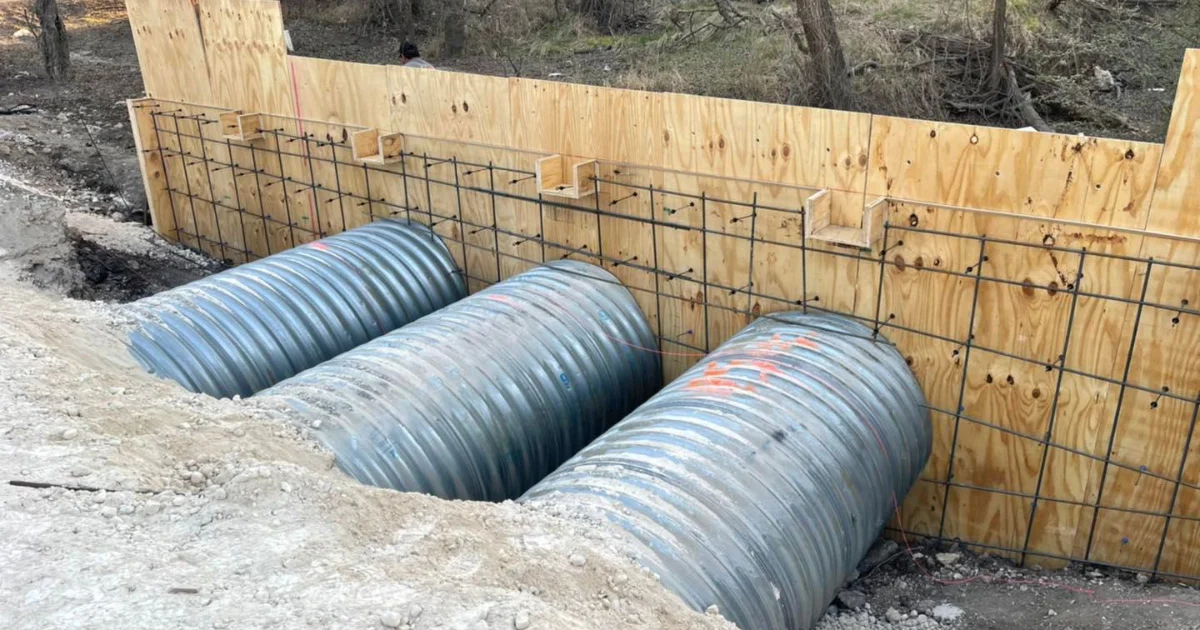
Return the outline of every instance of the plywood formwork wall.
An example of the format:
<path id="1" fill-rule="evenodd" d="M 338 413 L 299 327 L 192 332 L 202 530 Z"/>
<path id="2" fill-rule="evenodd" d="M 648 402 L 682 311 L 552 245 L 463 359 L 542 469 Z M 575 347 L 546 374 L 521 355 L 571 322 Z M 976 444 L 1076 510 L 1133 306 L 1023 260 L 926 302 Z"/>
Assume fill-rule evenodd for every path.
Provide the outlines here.
<path id="1" fill-rule="evenodd" d="M 1200 463 L 1191 451 L 1200 391 L 1200 271 L 1200 231 L 1193 174 L 1200 163 L 1200 51 L 1188 52 L 1167 143 L 1156 144 L 914 120 L 798 107 L 286 56 L 276 2 L 201 0 L 197 19 L 187 4 L 127 0 L 151 99 L 132 108 L 156 224 L 163 235 L 236 261 L 258 257 L 385 216 L 404 216 L 432 225 L 447 241 L 475 290 L 554 257 L 601 262 L 631 288 L 659 335 L 668 376 L 676 375 L 757 315 L 806 306 L 852 315 L 874 323 L 908 358 L 930 402 L 936 435 L 934 456 L 892 525 L 912 534 L 961 539 L 984 549 L 1048 566 L 1075 558 L 1180 576 L 1200 576 Z M 598 194 L 581 201 L 540 197 L 532 173 L 539 157 L 597 160 Z M 867 208 L 882 208 L 887 226 L 869 248 L 855 249 L 804 238 L 802 208 L 819 197 L 836 225 L 861 226 Z M 349 136 L 368 127 L 402 135 L 406 153 L 400 161 L 370 169 L 350 159 Z M 221 140 L 207 121 L 228 109 L 263 113 L 264 138 L 251 142 Z M 211 75 L 209 91 L 178 78 L 201 57 Z M 173 67 L 152 60 L 179 59 Z"/>

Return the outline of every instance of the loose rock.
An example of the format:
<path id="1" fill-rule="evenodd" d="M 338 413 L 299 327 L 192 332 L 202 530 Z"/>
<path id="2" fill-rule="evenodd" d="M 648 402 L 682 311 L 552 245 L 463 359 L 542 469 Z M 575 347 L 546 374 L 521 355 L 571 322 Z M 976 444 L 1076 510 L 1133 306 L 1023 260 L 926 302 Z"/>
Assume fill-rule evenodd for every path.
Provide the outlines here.
<path id="1" fill-rule="evenodd" d="M 843 590 L 836 596 L 835 600 L 838 605 L 850 610 L 857 610 L 863 607 L 867 602 L 866 594 L 853 590 Z"/>
<path id="2" fill-rule="evenodd" d="M 938 621 L 945 622 L 951 622 L 956 620 L 963 615 L 963 610 L 955 605 L 946 603 L 935 606 L 931 612 L 933 618 Z"/>
<path id="3" fill-rule="evenodd" d="M 958 563 L 961 558 L 961 554 L 957 553 L 938 553 L 935 557 L 939 563 L 945 566 L 952 566 Z"/>

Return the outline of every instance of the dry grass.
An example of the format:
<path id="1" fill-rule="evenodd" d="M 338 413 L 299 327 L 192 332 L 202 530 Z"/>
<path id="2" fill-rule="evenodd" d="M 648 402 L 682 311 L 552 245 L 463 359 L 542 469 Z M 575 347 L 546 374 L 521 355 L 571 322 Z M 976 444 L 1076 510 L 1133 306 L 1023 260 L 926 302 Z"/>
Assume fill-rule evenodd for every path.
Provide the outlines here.
<path id="1" fill-rule="evenodd" d="M 777 14 L 794 14 L 791 0 L 764 1 L 734 0 L 733 6 L 745 19 L 734 27 L 723 21 L 710 0 L 467 0 L 465 58 L 453 65 L 467 70 L 543 77 L 565 73 L 565 79 L 623 87 L 805 105 L 813 104 L 807 54 L 796 46 Z M 1007 51 L 1016 60 L 1037 107 L 1063 130 L 1100 132 L 1138 139 L 1161 138 L 1184 46 L 1200 37 L 1200 2 L 1186 2 L 1176 9 L 1151 16 L 1115 11 L 1100 18 L 1081 7 L 1120 0 L 1064 0 L 1054 15 L 1046 11 L 1046 0 L 1009 0 Z M 952 70 L 930 58 L 928 50 L 910 43 L 913 34 L 928 33 L 986 45 L 990 38 L 993 0 L 831 0 L 849 67 L 866 67 L 852 79 L 856 109 L 884 114 L 1005 124 L 1017 121 L 982 119 L 946 108 Z M 283 0 L 289 9 L 317 19 L 346 24 L 361 20 L 366 0 Z M 443 49 L 439 5 L 426 0 L 427 10 L 410 34 L 386 33 L 395 40 L 411 35 L 435 59 Z M 1124 88 L 1120 95 L 1095 92 L 1091 79 L 1094 65 L 1113 72 Z M 1115 117 L 1093 115 L 1108 109 L 1119 110 Z"/>

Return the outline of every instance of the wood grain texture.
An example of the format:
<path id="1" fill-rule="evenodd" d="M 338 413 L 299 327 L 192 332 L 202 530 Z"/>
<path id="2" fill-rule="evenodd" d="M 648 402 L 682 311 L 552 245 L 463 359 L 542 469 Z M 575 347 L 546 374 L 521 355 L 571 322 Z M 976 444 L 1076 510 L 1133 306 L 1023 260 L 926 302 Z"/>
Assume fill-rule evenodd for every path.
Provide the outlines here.
<path id="1" fill-rule="evenodd" d="M 145 190 L 152 225 L 156 233 L 168 240 L 177 240 L 176 228 L 177 224 L 168 183 L 164 160 L 155 127 L 153 113 L 160 110 L 159 104 L 153 99 L 127 100 L 127 107 L 141 174 Z"/>
<path id="2" fill-rule="evenodd" d="M 367 128 L 391 128 L 390 94 L 387 69 L 383 66 L 289 56 L 287 61 L 293 84 L 296 109 L 311 120 Z"/>
<path id="3" fill-rule="evenodd" d="M 293 104 L 291 79 L 287 64 L 281 8 L 275 0 L 198 0 L 197 4 L 203 36 L 204 50 L 211 79 L 212 104 L 248 112 L 258 112 L 283 116 L 304 116 L 303 112 L 297 112 Z"/>
<path id="4" fill-rule="evenodd" d="M 875 116 L 871 134 L 871 157 L 867 193 L 911 201 L 964 207 L 1027 216 L 1036 216 L 1139 229 L 1146 227 L 1162 145 L 994 128 Z"/>
<path id="5" fill-rule="evenodd" d="M 199 22 L 189 0 L 126 0 L 126 7 L 147 95 L 153 98 L 175 100 L 208 105 L 212 100 L 207 62 Z"/>
<path id="6" fill-rule="evenodd" d="M 1179 235 L 1200 236 L 1200 213 L 1196 207 L 1200 196 L 1200 177 L 1196 177 L 1196 165 L 1200 160 L 1200 49 L 1189 49 L 1185 54 L 1156 184 L 1152 211 L 1148 226 L 1150 230 Z"/>

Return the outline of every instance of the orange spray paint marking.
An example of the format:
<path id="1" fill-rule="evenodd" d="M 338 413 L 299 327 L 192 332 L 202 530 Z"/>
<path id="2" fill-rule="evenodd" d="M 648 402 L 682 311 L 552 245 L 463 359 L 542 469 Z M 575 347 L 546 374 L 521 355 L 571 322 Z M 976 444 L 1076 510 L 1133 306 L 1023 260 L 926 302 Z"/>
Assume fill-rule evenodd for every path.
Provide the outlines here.
<path id="1" fill-rule="evenodd" d="M 309 244 L 309 246 L 320 251 L 325 252 L 329 249 L 327 245 L 323 243 L 319 242 L 314 242 Z"/>
<path id="2" fill-rule="evenodd" d="M 501 295 L 486 295 L 482 298 L 490 300 L 507 304 L 512 304 L 512 302 L 507 296 Z"/>
<path id="3" fill-rule="evenodd" d="M 751 363 L 759 370 L 759 378 L 760 382 L 766 383 L 771 376 L 783 377 L 783 372 L 775 362 L 763 360 L 756 360 Z"/>
<path id="4" fill-rule="evenodd" d="M 705 367 L 704 376 L 708 378 L 727 375 L 729 370 L 727 367 L 721 367 L 717 362 L 711 362 Z"/>
<path id="5" fill-rule="evenodd" d="M 811 350 L 815 350 L 819 348 L 817 344 L 807 338 L 803 337 L 796 337 L 793 342 L 793 345 L 803 347 Z"/>
<path id="6" fill-rule="evenodd" d="M 751 384 L 746 384 L 728 379 L 702 377 L 689 381 L 685 388 L 689 390 L 697 390 L 720 394 L 743 392 L 752 393 L 756 392 L 756 387 Z"/>

